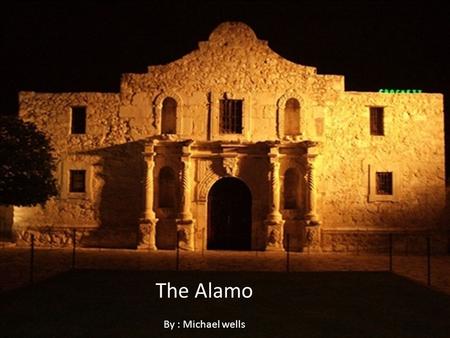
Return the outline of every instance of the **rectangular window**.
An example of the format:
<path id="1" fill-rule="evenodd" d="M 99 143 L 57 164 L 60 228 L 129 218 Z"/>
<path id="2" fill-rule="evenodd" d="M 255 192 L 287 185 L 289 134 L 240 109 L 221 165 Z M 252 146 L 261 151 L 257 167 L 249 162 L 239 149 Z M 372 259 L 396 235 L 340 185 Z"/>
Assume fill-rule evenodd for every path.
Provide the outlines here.
<path id="1" fill-rule="evenodd" d="M 79 193 L 86 192 L 85 177 L 86 179 L 86 171 L 84 170 L 70 170 L 70 184 L 69 191 L 72 192 Z"/>
<path id="2" fill-rule="evenodd" d="M 71 116 L 71 133 L 74 134 L 85 134 L 86 132 L 86 107 L 82 106 L 77 106 L 79 107 L 72 107 Z"/>
<path id="3" fill-rule="evenodd" d="M 220 133 L 227 134 L 242 134 L 242 112 L 243 100 L 238 100 L 224 99 L 220 101 Z"/>
<path id="4" fill-rule="evenodd" d="M 376 172 L 376 194 L 379 195 L 392 195 L 393 193 L 393 173 L 391 172 Z"/>
<path id="5" fill-rule="evenodd" d="M 384 108 L 382 107 L 370 107 L 370 129 L 371 135 L 384 135 Z"/>

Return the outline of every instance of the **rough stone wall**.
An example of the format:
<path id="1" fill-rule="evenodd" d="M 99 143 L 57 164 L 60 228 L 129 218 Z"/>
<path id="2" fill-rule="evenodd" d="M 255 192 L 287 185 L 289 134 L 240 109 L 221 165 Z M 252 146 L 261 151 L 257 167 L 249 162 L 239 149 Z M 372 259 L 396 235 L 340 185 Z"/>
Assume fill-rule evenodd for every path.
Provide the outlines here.
<path id="1" fill-rule="evenodd" d="M 313 138 L 317 135 L 314 119 L 322 117 L 320 106 L 327 101 L 335 99 L 344 88 L 343 76 L 318 75 L 315 68 L 299 65 L 284 59 L 269 48 L 265 41 L 258 40 L 251 29 L 241 23 L 221 24 L 211 35 L 208 42 L 200 42 L 199 48 L 180 59 L 167 65 L 149 67 L 148 74 L 125 74 L 122 79 L 121 88 L 121 117 L 127 118 L 133 127 L 135 137 L 157 134 L 160 123 L 160 98 L 171 96 L 178 100 L 180 119 L 178 134 L 182 137 L 207 140 L 208 136 L 208 128 L 212 129 L 210 139 L 224 138 L 215 130 L 218 124 L 218 101 L 226 94 L 228 98 L 244 99 L 244 130 L 241 136 L 226 136 L 227 139 L 238 139 L 250 141 L 260 141 L 278 139 L 278 125 L 282 126 L 277 116 L 279 99 L 297 97 L 301 103 L 300 112 L 304 127 L 302 131 L 305 138 Z M 208 111 L 210 111 L 211 127 L 208 126 Z"/>
<path id="2" fill-rule="evenodd" d="M 50 245 L 57 243 L 63 245 L 71 241 L 66 235 L 66 231 L 60 231 L 56 229 L 73 227 L 89 229 L 93 237 L 97 237 L 100 243 L 110 246 L 117 245 L 135 245 L 135 232 L 142 199 L 141 192 L 142 161 L 140 157 L 143 147 L 139 142 L 131 142 L 131 129 L 127 121 L 119 117 L 119 95 L 110 93 L 60 93 L 56 94 L 27 92 L 21 92 L 19 98 L 20 105 L 19 112 L 22 119 L 33 122 L 49 136 L 57 161 L 56 176 L 59 187 L 59 195 L 51 199 L 43 206 L 14 208 L 14 227 L 19 239 L 19 243 L 30 237 L 25 229 L 50 229 L 43 232 L 53 234 L 39 238 L 37 244 Z M 87 174 L 86 194 L 72 195 L 68 190 L 68 173 L 69 169 L 85 169 Z M 86 134 L 71 134 L 71 110 L 72 106 L 87 106 Z M 126 227 L 132 238 L 124 237 L 120 244 L 116 237 L 108 244 L 108 236 L 117 237 L 114 233 L 123 231 Z M 98 232 L 102 232 L 102 236 L 94 236 Z"/>
<path id="3" fill-rule="evenodd" d="M 272 140 L 311 140 L 320 142 L 315 181 L 317 192 L 317 212 L 322 225 L 322 247 L 336 251 L 351 251 L 354 246 L 351 234 L 355 229 L 373 231 L 374 242 L 383 242 L 385 236 L 378 231 L 397 229 L 421 229 L 435 226 L 445 201 L 443 121 L 442 95 L 438 94 L 394 94 L 345 92 L 343 75 L 319 75 L 313 67 L 299 65 L 284 59 L 269 48 L 267 42 L 258 40 L 250 28 L 240 23 L 224 23 L 214 30 L 208 41 L 200 42 L 198 49 L 167 65 L 150 66 L 146 74 L 123 74 L 120 93 L 77 93 L 45 94 L 30 92 L 20 92 L 20 116 L 35 123 L 51 137 L 58 163 L 57 175 L 61 189 L 59 197 L 51 200 L 43 207 L 15 208 L 14 225 L 17 231 L 39 227 L 54 228 L 75 226 L 90 229 L 90 243 L 107 245 L 132 246 L 142 209 L 143 139 L 160 134 L 162 101 L 169 96 L 177 101 L 177 135 L 168 135 L 168 139 L 220 140 L 254 142 Z M 265 235 L 262 222 L 267 212 L 267 158 L 257 160 L 242 160 L 239 166 L 240 176 L 254 191 L 253 211 L 254 247 L 263 248 L 255 241 L 262 241 Z M 242 135 L 222 135 L 218 132 L 219 100 L 225 97 L 244 100 Z M 195 195 L 208 160 L 195 159 L 193 167 L 192 211 L 196 220 L 195 237 L 199 240 L 207 223 L 207 205 Z M 395 198 L 390 201 L 370 201 L 370 180 L 376 170 L 394 172 Z M 86 168 L 90 184 L 84 198 L 75 198 L 67 192 L 67 172 L 69 168 Z M 161 247 L 172 247 L 175 240 L 175 215 L 165 215 L 163 210 L 155 210 L 160 221 L 157 226 L 157 244 Z M 284 105 L 290 97 L 300 102 L 300 134 L 292 137 L 284 136 Z M 292 245 L 301 250 L 304 240 L 302 212 L 281 210 L 286 221 L 285 229 L 294 235 Z M 70 106 L 87 105 L 87 131 L 85 135 L 70 135 Z M 385 106 L 385 136 L 371 136 L 369 129 L 369 106 Z M 280 175 L 294 165 L 288 161 L 282 161 Z M 155 181 L 162 161 L 156 162 Z M 175 171 L 179 170 L 178 164 L 173 164 Z M 49 239 L 63 243 L 71 241 Z M 299 170 L 302 179 L 306 172 Z"/>
<path id="4" fill-rule="evenodd" d="M 407 229 L 388 232 L 381 228 L 378 230 L 336 230 L 330 229 L 322 231 L 322 239 L 321 248 L 323 252 L 351 253 L 356 254 L 360 252 L 382 254 L 387 255 L 390 251 L 390 247 L 392 244 L 392 252 L 397 255 L 427 255 L 427 240 L 430 239 L 431 250 L 432 254 L 439 254 L 448 253 L 448 243 L 447 234 L 443 232 L 435 232 L 431 233 L 426 230 L 417 230 L 411 231 Z"/>
<path id="5" fill-rule="evenodd" d="M 89 93 L 85 92 L 75 93 L 51 93 L 19 92 L 19 115 L 23 120 L 34 122 L 40 130 L 44 131 L 49 135 L 57 157 L 65 156 L 65 154 L 96 149 L 123 143 L 130 141 L 129 128 L 125 121 L 121 121 L 118 113 L 120 101 L 117 93 Z M 76 135 L 70 133 L 70 115 L 72 106 L 87 106 L 87 123 L 86 134 Z"/>
<path id="6" fill-rule="evenodd" d="M 444 142 L 443 119 L 443 99 L 441 94 L 391 94 L 346 92 L 332 105 L 325 107 L 326 111 L 324 140 L 322 148 L 321 163 L 318 167 L 318 208 L 324 228 L 361 229 L 374 228 L 383 229 L 408 228 L 435 228 L 445 204 Z M 395 199 L 391 201 L 369 201 L 370 177 L 374 170 L 393 171 Z M 369 106 L 384 106 L 385 136 L 370 136 Z"/>

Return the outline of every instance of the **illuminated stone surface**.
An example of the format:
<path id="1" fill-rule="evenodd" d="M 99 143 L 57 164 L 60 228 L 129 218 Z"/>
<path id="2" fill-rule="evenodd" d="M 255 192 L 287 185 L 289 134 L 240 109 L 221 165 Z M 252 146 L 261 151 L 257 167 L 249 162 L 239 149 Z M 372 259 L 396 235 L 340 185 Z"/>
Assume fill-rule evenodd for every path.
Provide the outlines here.
<path id="1" fill-rule="evenodd" d="M 48 93 L 20 92 L 20 117 L 33 122 L 51 138 L 58 161 L 57 175 L 61 194 L 42 207 L 14 208 L 14 228 L 19 245 L 29 242 L 29 232 L 41 233 L 38 245 L 64 245 L 70 242 L 65 228 L 78 227 L 82 245 L 150 248 L 174 248 L 178 232 L 180 248 L 199 251 L 208 245 L 208 191 L 221 177 L 237 177 L 247 185 L 252 194 L 251 249 L 284 250 L 288 233 L 292 250 L 340 251 L 369 250 L 386 245 L 386 233 L 406 230 L 422 232 L 428 229 L 440 229 L 441 214 L 445 204 L 443 104 L 442 94 L 415 93 L 345 92 L 343 76 L 317 74 L 316 68 L 295 64 L 278 55 L 247 26 L 241 23 L 223 23 L 212 32 L 208 41 L 200 42 L 198 49 L 167 65 L 150 66 L 146 74 L 123 74 L 120 93 Z M 222 99 L 243 100 L 241 134 L 220 133 L 220 103 Z M 158 174 L 163 167 L 170 167 L 176 174 L 176 205 L 168 208 L 158 207 Z M 176 101 L 176 134 L 161 135 L 163 104 L 168 96 Z M 295 209 L 284 209 L 284 173 L 292 167 L 299 178 L 297 187 L 291 187 L 297 199 Z M 71 108 L 75 106 L 87 106 L 87 131 L 81 135 L 70 135 Z M 374 176 L 378 172 L 393 172 L 393 196 L 374 195 Z M 384 136 L 370 136 L 370 106 L 384 107 Z M 86 193 L 69 193 L 68 170 L 86 170 Z M 299 103 L 298 126 L 292 129 L 292 113 L 286 126 L 284 115 L 287 104 L 296 108 Z M 58 235 L 47 235 L 53 228 Z"/>

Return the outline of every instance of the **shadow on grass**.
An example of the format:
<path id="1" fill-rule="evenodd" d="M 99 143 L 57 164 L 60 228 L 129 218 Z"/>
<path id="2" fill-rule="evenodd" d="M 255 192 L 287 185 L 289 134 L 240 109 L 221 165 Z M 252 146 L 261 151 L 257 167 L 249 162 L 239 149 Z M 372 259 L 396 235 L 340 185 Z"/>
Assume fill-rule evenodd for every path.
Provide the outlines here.
<path id="1" fill-rule="evenodd" d="M 450 297 L 419 285 L 398 276 L 383 272 L 307 272 L 289 273 L 255 272 L 211 272 L 185 271 L 181 272 L 79 270 L 65 273 L 35 285 L 1 294 L 0 316 L 2 336 L 9 337 L 233 337 L 268 337 L 275 338 L 300 337 L 449 337 Z M 249 299 L 195 299 L 194 295 L 199 283 L 223 286 L 250 286 L 253 290 L 253 297 Z M 178 324 L 192 319 L 207 321 L 245 321 L 245 328 L 235 329 L 199 329 L 177 328 Z M 186 286 L 191 291 L 188 299 L 160 299 L 155 282 L 169 282 L 177 287 Z M 165 319 L 176 323 L 176 327 L 172 332 L 162 326 Z"/>

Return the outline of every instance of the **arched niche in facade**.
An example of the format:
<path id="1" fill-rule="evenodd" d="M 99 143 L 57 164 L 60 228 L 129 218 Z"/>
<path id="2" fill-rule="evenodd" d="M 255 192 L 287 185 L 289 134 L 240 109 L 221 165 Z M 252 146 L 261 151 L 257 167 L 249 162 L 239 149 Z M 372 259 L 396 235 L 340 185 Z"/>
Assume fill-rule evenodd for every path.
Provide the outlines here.
<path id="1" fill-rule="evenodd" d="M 277 133 L 280 138 L 289 137 L 293 137 L 301 135 L 303 132 L 303 123 L 302 119 L 303 117 L 301 112 L 303 105 L 303 101 L 301 97 L 294 92 L 288 92 L 279 99 L 277 103 L 277 122 L 278 128 Z"/>
<path id="2" fill-rule="evenodd" d="M 284 199 L 283 208 L 286 209 L 297 209 L 299 205 L 298 196 L 299 176 L 297 171 L 293 168 L 288 168 L 284 174 L 283 191 L 283 201 Z"/>
<path id="3" fill-rule="evenodd" d="M 177 182 L 175 174 L 172 168 L 166 166 L 160 169 L 158 180 L 158 191 L 159 189 L 158 204 L 159 208 L 173 208 L 176 206 L 177 196 Z"/>
<path id="4" fill-rule="evenodd" d="M 285 102 L 284 115 L 284 135 L 289 136 L 294 136 L 300 134 L 300 105 L 299 101 L 295 98 L 290 98 Z"/>
<path id="5" fill-rule="evenodd" d="M 162 103 L 161 118 L 161 134 L 176 134 L 176 128 L 177 108 L 177 104 L 176 100 L 171 97 L 166 97 Z"/>
<path id="6" fill-rule="evenodd" d="M 181 134 L 182 130 L 181 129 L 182 110 L 183 104 L 181 98 L 177 93 L 170 91 L 164 91 L 155 98 L 154 103 L 154 117 L 156 121 L 155 125 L 158 129 L 158 134 Z"/>

